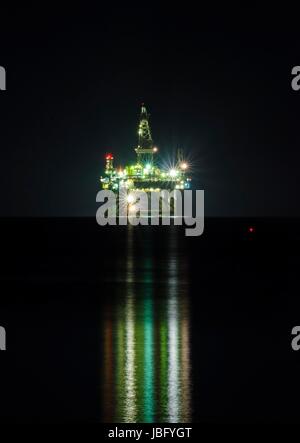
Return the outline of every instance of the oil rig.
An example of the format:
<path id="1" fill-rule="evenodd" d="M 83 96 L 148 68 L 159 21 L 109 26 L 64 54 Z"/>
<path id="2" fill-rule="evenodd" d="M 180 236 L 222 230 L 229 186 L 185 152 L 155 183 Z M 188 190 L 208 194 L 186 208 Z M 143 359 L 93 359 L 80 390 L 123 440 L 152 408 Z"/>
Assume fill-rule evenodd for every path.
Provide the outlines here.
<path id="1" fill-rule="evenodd" d="M 157 159 L 158 149 L 155 145 L 152 138 L 149 122 L 149 115 L 144 104 L 142 103 L 137 133 L 138 135 L 138 143 L 135 149 L 136 159 L 135 163 L 118 168 L 114 168 L 114 157 L 112 153 L 107 153 L 105 158 L 106 160 L 104 175 L 100 177 L 102 189 L 106 189 L 116 191 L 121 187 L 125 187 L 129 191 L 142 190 L 146 192 L 158 192 L 164 189 L 171 191 L 176 189 L 180 190 L 189 189 L 191 184 L 191 179 L 188 175 L 189 165 L 184 159 L 181 151 L 178 150 L 176 159 L 172 165 L 168 167 L 159 166 Z"/>

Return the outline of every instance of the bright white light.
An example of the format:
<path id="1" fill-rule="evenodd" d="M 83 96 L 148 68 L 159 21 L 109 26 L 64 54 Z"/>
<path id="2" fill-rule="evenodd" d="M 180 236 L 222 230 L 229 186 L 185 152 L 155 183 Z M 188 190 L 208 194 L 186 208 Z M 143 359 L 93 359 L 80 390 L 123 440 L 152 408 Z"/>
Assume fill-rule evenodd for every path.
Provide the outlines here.
<path id="1" fill-rule="evenodd" d="M 130 193 L 127 197 L 127 202 L 130 203 L 128 204 L 133 203 L 134 199 L 135 200 L 133 195 L 131 194 Z"/>
<path id="2" fill-rule="evenodd" d="M 172 177 L 176 177 L 177 173 L 177 170 L 176 169 L 172 169 L 169 171 L 169 175 Z"/>
<path id="3" fill-rule="evenodd" d="M 144 174 L 146 174 L 150 173 L 152 167 L 151 164 L 146 164 L 144 170 Z"/>
<path id="4" fill-rule="evenodd" d="M 153 149 L 153 152 L 157 152 L 158 150 L 157 146 L 156 148 L 155 146 Z"/>

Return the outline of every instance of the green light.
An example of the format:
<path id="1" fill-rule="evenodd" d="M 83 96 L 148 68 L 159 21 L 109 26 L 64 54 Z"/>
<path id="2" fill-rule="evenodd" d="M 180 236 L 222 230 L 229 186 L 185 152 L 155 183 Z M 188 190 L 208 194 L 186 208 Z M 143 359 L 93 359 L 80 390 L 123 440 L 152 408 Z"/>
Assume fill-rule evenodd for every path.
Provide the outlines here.
<path id="1" fill-rule="evenodd" d="M 145 351 L 144 362 L 144 422 L 153 422 L 154 404 L 154 388 L 153 384 L 154 378 L 153 343 L 153 305 L 151 297 L 145 299 L 144 304 L 144 347 Z"/>

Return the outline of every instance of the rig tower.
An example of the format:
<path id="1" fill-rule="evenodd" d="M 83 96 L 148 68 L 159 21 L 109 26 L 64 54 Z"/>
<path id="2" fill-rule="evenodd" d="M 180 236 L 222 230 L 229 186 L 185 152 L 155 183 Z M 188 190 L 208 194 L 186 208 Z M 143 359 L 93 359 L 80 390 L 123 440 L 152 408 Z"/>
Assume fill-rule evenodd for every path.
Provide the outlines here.
<path id="1" fill-rule="evenodd" d="M 138 129 L 138 145 L 135 149 L 137 156 L 137 164 L 143 167 L 150 164 L 153 165 L 153 154 L 158 150 L 154 146 L 151 134 L 149 122 L 149 115 L 143 102 L 142 104 L 140 118 Z"/>

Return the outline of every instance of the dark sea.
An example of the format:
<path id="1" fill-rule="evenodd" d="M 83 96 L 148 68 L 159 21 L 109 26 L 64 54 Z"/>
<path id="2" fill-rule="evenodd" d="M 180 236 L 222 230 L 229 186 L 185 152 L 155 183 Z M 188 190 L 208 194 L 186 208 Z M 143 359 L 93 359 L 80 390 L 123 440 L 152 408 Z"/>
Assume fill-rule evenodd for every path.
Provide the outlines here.
<path id="1" fill-rule="evenodd" d="M 183 227 L 99 227 L 94 219 L 5 219 L 1 219 L 0 325 L 6 328 L 7 351 L 0 351 L 0 421 L 21 422 L 183 423 L 300 422 L 299 406 L 300 398 L 300 354 L 291 349 L 291 329 L 300 323 L 300 219 L 206 219 L 204 234 L 199 237 L 186 237 Z"/>

